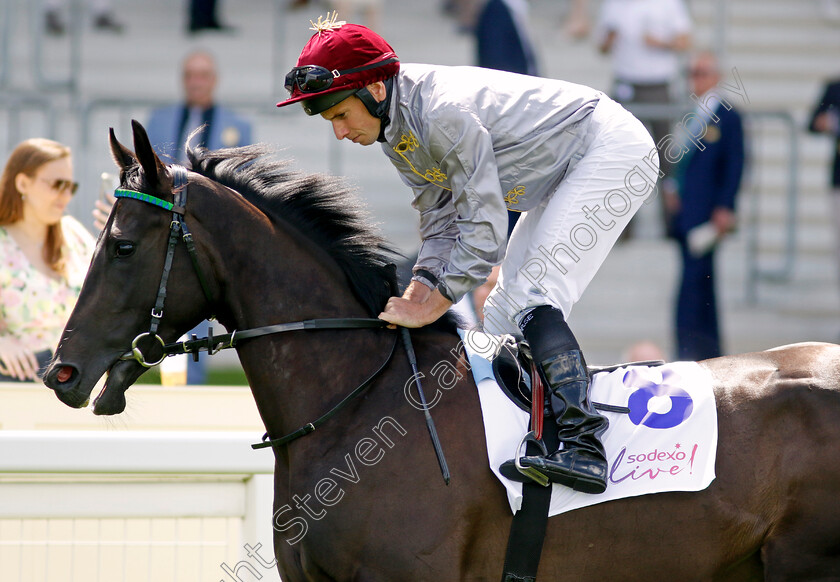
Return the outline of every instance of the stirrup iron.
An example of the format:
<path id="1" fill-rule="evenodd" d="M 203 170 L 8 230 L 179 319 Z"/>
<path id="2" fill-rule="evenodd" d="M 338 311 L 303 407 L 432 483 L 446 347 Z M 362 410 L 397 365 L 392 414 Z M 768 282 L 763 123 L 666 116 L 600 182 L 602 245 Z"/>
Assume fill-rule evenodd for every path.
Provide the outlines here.
<path id="1" fill-rule="evenodd" d="M 518 472 L 544 487 L 548 487 L 551 483 L 545 474 L 533 467 L 526 467 L 521 464 L 522 451 L 528 442 L 532 443 L 538 446 L 542 452 L 542 456 L 547 456 L 548 452 L 542 440 L 537 439 L 534 431 L 529 431 L 522 439 L 517 447 L 516 453 L 514 456 L 514 464 Z"/>

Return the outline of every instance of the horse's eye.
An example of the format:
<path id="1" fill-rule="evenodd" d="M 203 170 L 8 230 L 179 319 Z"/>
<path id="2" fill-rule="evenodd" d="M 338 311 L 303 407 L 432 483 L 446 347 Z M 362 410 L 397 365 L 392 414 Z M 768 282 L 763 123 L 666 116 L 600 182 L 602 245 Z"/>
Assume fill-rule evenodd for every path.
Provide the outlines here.
<path id="1" fill-rule="evenodd" d="M 135 249 L 135 243 L 128 241 L 121 241 L 116 244 L 115 253 L 118 258 L 126 258 L 130 256 L 134 253 Z"/>

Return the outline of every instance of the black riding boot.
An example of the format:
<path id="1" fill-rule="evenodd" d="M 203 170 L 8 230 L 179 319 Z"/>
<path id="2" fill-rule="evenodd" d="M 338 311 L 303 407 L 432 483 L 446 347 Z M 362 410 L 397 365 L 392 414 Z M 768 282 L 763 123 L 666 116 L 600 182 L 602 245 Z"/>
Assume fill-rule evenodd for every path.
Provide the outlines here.
<path id="1" fill-rule="evenodd" d="M 528 313 L 521 324 L 524 336 L 528 340 L 534 361 L 538 363 L 544 381 L 558 429 L 560 449 L 546 456 L 527 456 L 519 460 L 524 467 L 532 467 L 543 473 L 552 481 L 585 493 L 601 493 L 606 489 L 607 469 L 606 455 L 600 437 L 608 426 L 608 420 L 593 409 L 589 399 L 589 381 L 586 365 L 577 341 L 560 311 L 550 306 L 540 306 Z"/>
<path id="2" fill-rule="evenodd" d="M 579 350 L 572 350 L 552 356 L 540 362 L 540 367 L 550 395 L 550 404 L 556 420 L 559 440 L 563 447 L 546 457 L 528 456 L 519 461 L 525 467 L 533 467 L 546 475 L 550 481 L 564 485 L 585 493 L 601 493 L 606 489 L 607 463 L 605 452 L 600 437 L 607 428 L 609 421 L 591 406 L 588 394 L 589 383 L 585 363 Z"/>

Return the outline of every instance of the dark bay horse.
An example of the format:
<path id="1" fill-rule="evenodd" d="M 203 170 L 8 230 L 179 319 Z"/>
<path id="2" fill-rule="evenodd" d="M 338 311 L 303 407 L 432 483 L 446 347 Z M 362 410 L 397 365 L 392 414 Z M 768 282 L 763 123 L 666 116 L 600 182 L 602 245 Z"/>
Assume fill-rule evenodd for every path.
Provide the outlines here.
<path id="1" fill-rule="evenodd" d="M 283 581 L 422 582 L 499 580 L 512 515 L 502 488 L 488 468 L 477 392 L 453 331 L 444 325 L 412 332 L 427 395 L 452 474 L 451 485 L 444 485 L 421 413 L 406 395 L 412 373 L 395 329 L 367 329 L 299 331 L 250 338 L 235 344 L 268 434 L 279 438 L 321 416 L 382 367 L 366 392 L 309 435 L 273 449 L 275 457 L 274 546 Z M 119 198 L 99 239 L 90 271 L 44 382 L 71 407 L 85 406 L 95 383 L 107 371 L 107 382 L 93 402 L 94 414 L 117 414 L 125 409 L 125 391 L 147 368 L 124 355 L 138 336 L 142 358 L 156 359 L 164 342 L 171 342 L 211 313 L 230 331 L 317 318 L 374 318 L 395 285 L 384 245 L 367 229 L 338 180 L 290 172 L 259 145 L 236 150 L 192 151 L 184 216 L 194 239 L 196 264 L 179 241 L 170 266 L 165 265 L 172 212 L 131 198 Z M 539 581 L 840 580 L 840 346 L 812 343 L 702 362 L 715 379 L 719 427 L 716 478 L 705 491 L 641 496 L 578 509 L 550 519 L 538 577 Z M 174 204 L 175 170 L 155 157 L 143 127 L 134 123 L 134 154 L 111 136 L 112 153 L 121 171 L 121 187 Z M 163 271 L 168 272 L 163 309 L 155 307 Z M 155 334 L 148 334 L 153 309 L 160 322 Z"/>

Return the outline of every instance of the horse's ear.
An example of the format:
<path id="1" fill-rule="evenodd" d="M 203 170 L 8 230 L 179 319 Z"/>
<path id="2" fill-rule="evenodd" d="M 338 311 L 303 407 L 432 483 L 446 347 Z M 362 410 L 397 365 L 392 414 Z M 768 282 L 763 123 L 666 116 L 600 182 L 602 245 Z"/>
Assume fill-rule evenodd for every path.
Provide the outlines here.
<path id="1" fill-rule="evenodd" d="M 134 137 L 135 152 L 138 160 L 143 169 L 146 181 L 153 190 L 160 185 L 165 174 L 165 167 L 153 150 L 150 141 L 144 128 L 137 120 L 131 120 Z"/>
<path id="2" fill-rule="evenodd" d="M 118 141 L 115 135 L 114 129 L 110 127 L 110 146 L 112 157 L 118 167 L 122 170 L 137 163 L 135 155 Z"/>

